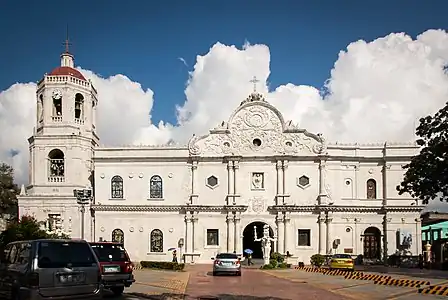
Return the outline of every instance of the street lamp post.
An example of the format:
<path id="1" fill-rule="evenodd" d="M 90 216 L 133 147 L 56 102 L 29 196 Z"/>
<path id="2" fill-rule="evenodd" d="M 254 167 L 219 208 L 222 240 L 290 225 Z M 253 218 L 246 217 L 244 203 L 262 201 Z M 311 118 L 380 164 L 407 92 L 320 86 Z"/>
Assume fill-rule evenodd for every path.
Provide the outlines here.
<path id="1" fill-rule="evenodd" d="M 92 190 L 88 188 L 84 188 L 86 189 L 78 189 L 80 190 L 74 189 L 73 191 L 75 198 L 76 196 L 77 202 L 80 206 L 81 218 L 81 239 L 84 239 L 85 217 L 85 205 L 90 203 L 92 196 Z"/>

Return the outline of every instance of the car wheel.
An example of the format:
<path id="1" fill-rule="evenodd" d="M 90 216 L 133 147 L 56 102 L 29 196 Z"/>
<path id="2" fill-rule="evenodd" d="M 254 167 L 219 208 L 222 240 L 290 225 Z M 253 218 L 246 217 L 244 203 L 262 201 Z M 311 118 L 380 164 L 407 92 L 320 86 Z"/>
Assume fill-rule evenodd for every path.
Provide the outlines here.
<path id="1" fill-rule="evenodd" d="M 212 275 L 215 276 L 217 276 L 217 272 L 213 271 Z"/>
<path id="2" fill-rule="evenodd" d="M 237 276 L 241 276 L 241 272 L 242 271 L 236 273 Z"/>
<path id="3" fill-rule="evenodd" d="M 119 296 L 119 295 L 123 294 L 124 290 L 124 287 L 112 287 L 111 290 L 115 296 Z"/>

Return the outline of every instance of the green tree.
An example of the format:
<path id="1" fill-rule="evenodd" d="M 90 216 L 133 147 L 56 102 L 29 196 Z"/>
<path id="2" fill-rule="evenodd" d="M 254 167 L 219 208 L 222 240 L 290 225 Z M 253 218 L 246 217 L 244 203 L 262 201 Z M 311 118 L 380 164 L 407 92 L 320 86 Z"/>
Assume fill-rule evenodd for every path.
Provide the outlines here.
<path id="1" fill-rule="evenodd" d="M 15 215 L 17 212 L 17 200 L 16 195 L 18 194 L 19 190 L 18 186 L 14 182 L 14 171 L 12 167 L 4 163 L 0 163 L 0 214 L 10 213 Z"/>
<path id="2" fill-rule="evenodd" d="M 41 223 L 37 221 L 34 217 L 28 216 L 22 216 L 18 221 L 14 221 L 8 224 L 6 229 L 0 235 L 0 248 L 2 248 L 11 242 L 23 240 L 30 240 L 43 238 L 47 238 L 47 233 L 41 229 Z"/>
<path id="3" fill-rule="evenodd" d="M 424 204 L 428 204 L 430 200 L 438 198 L 442 201 L 448 201 L 448 105 L 448 101 L 445 106 L 441 109 L 433 116 L 428 116 L 420 119 L 420 123 L 416 130 L 418 137 L 417 144 L 422 147 L 420 153 L 412 158 L 411 162 L 403 167 L 406 171 L 403 181 L 397 188 L 398 194 L 408 193 L 414 198 L 422 199 Z"/>

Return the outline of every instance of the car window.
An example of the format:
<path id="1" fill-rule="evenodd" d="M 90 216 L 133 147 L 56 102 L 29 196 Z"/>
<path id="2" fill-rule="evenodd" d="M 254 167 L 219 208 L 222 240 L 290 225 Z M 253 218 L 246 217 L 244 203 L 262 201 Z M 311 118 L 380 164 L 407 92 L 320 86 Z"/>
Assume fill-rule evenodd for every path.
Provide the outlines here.
<path id="1" fill-rule="evenodd" d="M 334 257 L 333 258 L 349 259 L 351 259 L 351 255 L 347 254 L 336 254 L 332 256 Z"/>
<path id="2" fill-rule="evenodd" d="M 238 259 L 238 256 L 236 254 L 226 253 L 221 253 L 216 256 L 217 259 Z"/>
<path id="3" fill-rule="evenodd" d="M 18 246 L 18 244 L 13 244 L 11 247 L 11 248 L 8 258 L 8 263 L 10 264 L 14 264 L 16 261 Z"/>
<path id="4" fill-rule="evenodd" d="M 126 252 L 123 246 L 122 245 L 112 244 L 101 244 L 103 243 L 93 244 L 94 243 L 90 244 L 94 251 L 97 256 L 98 260 L 101 262 L 116 261 L 114 262 L 120 261 L 120 262 L 124 261 L 128 261 L 128 256 L 127 258 Z"/>
<path id="5" fill-rule="evenodd" d="M 31 244 L 25 242 L 23 243 L 18 244 L 18 249 L 17 247 L 18 252 L 17 257 L 17 262 L 15 263 L 24 265 L 27 264 L 29 261 L 30 254 L 31 248 Z"/>
<path id="6" fill-rule="evenodd" d="M 47 268 L 76 267 L 88 267 L 97 262 L 96 261 L 95 257 L 87 243 L 49 241 L 47 242 L 40 242 L 38 248 L 38 267 L 43 268 Z"/>

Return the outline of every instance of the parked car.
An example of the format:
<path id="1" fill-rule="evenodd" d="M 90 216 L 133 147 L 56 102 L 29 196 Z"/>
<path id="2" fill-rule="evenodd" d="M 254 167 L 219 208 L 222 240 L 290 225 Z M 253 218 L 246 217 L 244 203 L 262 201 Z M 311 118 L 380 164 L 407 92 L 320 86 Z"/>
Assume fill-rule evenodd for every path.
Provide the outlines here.
<path id="1" fill-rule="evenodd" d="M 221 254 L 217 254 L 216 258 L 211 258 L 214 259 L 213 268 L 213 276 L 215 276 L 220 273 L 230 273 L 234 274 L 238 276 L 241 276 L 241 262 L 237 254 L 233 253 L 219 253 Z"/>
<path id="2" fill-rule="evenodd" d="M 123 244 L 111 242 L 91 242 L 90 244 L 96 255 L 99 261 L 102 275 L 101 276 L 104 287 L 111 290 L 116 295 L 121 295 L 123 292 L 125 287 L 130 287 L 135 280 L 133 274 L 133 265 L 125 249 Z"/>
<path id="3" fill-rule="evenodd" d="M 91 247 L 85 240 L 64 240 L 42 239 L 43 240 L 23 241 L 9 243 L 1 254 L 0 265 L 0 298 L 18 300 L 59 299 L 97 299 L 102 298 L 103 292 L 99 263 Z"/>
<path id="4" fill-rule="evenodd" d="M 351 256 L 352 255 L 346 254 L 334 254 L 331 258 L 329 266 L 330 269 L 341 269 L 354 270 L 354 261 Z"/>

